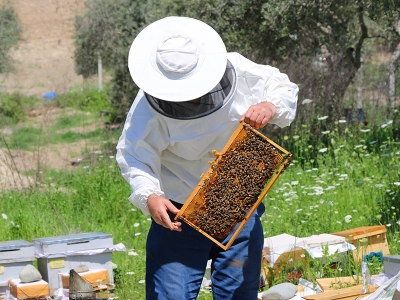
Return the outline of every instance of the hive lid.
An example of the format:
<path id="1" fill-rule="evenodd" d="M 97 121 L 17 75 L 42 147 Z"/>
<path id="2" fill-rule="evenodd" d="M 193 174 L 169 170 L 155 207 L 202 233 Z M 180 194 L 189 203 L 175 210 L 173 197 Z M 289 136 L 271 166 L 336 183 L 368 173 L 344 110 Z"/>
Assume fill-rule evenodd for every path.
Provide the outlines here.
<path id="1" fill-rule="evenodd" d="M 0 252 L 3 251 L 8 251 L 17 250 L 26 247 L 33 247 L 34 245 L 33 243 L 23 240 L 14 240 L 10 241 L 4 241 L 0 242 Z"/>
<path id="2" fill-rule="evenodd" d="M 92 233 L 69 234 L 71 235 L 58 236 L 39 238 L 33 240 L 34 243 L 39 244 L 45 245 L 73 243 L 85 242 L 100 239 L 105 239 L 112 238 L 112 234 L 107 234 L 100 232 L 91 232 Z"/>
<path id="3" fill-rule="evenodd" d="M 389 256 L 384 256 L 383 258 L 384 262 L 392 262 L 400 264 L 400 255 L 391 255 Z"/>
<path id="4" fill-rule="evenodd" d="M 375 226 L 363 226 L 346 230 L 339 232 L 332 233 L 332 234 L 342 236 L 349 240 L 350 241 L 358 240 L 367 237 L 384 233 L 386 233 L 386 226 L 384 225 L 377 225 Z"/>

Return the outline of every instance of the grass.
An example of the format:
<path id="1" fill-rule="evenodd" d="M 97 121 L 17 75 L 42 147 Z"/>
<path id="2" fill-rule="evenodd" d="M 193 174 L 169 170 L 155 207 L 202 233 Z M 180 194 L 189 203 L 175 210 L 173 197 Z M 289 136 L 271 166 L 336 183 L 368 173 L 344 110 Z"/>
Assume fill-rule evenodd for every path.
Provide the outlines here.
<path id="1" fill-rule="evenodd" d="M 400 143 L 395 134 L 395 124 L 386 122 L 376 127 L 337 123 L 330 132 L 320 133 L 321 138 L 314 143 L 310 132 L 293 132 L 278 142 L 294 154 L 294 162 L 280 177 L 264 200 L 267 210 L 262 219 L 265 238 L 283 233 L 304 237 L 316 234 L 336 232 L 356 227 L 386 224 L 389 246 L 392 254 L 400 252 L 400 212 L 397 203 L 400 196 Z M 122 299 L 145 299 L 145 245 L 150 219 L 129 203 L 130 188 L 121 176 L 113 155 L 101 155 L 92 160 L 78 165 L 74 171 L 43 170 L 40 183 L 30 190 L 20 191 L 0 192 L 0 240 L 30 239 L 83 232 L 93 232 L 98 231 L 113 234 L 114 243 L 124 243 L 128 252 L 113 252 L 112 257 L 116 287 L 115 295 Z M 78 113 L 71 116 L 63 115 L 51 126 L 46 127 L 20 125 L 14 135 L 7 140 L 11 148 L 36 149 L 38 144 L 42 146 L 58 143 L 68 143 L 84 139 L 93 141 L 110 149 L 115 149 L 115 143 L 107 141 L 117 137 L 119 133 L 108 134 L 102 129 L 78 132 L 75 128 L 84 128 L 99 121 L 96 115 Z M 324 261 L 310 260 L 303 272 L 306 279 L 314 282 L 317 277 L 349 276 L 360 271 L 360 265 L 347 258 L 347 263 L 338 269 L 328 268 L 334 257 L 325 256 Z M 370 263 L 371 274 L 382 270 L 382 263 Z M 201 291 L 198 300 L 213 299 L 209 291 Z M 285 281 L 287 277 L 275 276 L 273 284 Z"/>
<path id="2" fill-rule="evenodd" d="M 84 128 L 84 127 L 92 124 L 101 121 L 101 119 L 95 115 L 87 114 L 77 111 L 75 111 L 75 113 L 71 115 L 65 114 L 61 114 L 59 118 L 57 118 L 56 122 L 53 127 L 52 125 L 52 130 L 60 131 L 59 130 L 81 127 Z"/>
<path id="3" fill-rule="evenodd" d="M 25 96 L 19 93 L 7 94 L 0 91 L 0 126 L 2 127 L 10 124 L 14 125 L 20 121 L 26 119 L 26 115 L 29 111 L 29 110 L 33 109 L 36 103 L 41 102 L 37 98 L 30 96 Z"/>
<path id="4" fill-rule="evenodd" d="M 94 163 L 80 166 L 75 172 L 68 173 L 51 171 L 44 174 L 42 185 L 30 192 L 20 192 L 14 191 L 1 194 L 0 212 L 3 216 L 0 220 L 0 225 L 3 229 L 0 234 L 0 240 L 24 239 L 29 241 L 35 238 L 83 232 L 93 232 L 98 231 L 113 234 L 114 243 L 123 243 L 128 250 L 132 249 L 138 255 L 130 255 L 124 252 L 113 252 L 112 261 L 118 266 L 115 270 L 116 294 L 121 299 L 144 299 L 144 284 L 140 283 L 144 280 L 145 258 L 145 241 L 150 222 L 149 218 L 133 207 L 127 200 L 130 190 L 121 175 L 113 157 L 103 157 Z M 325 181 L 332 180 L 332 187 L 337 183 L 341 184 L 334 189 L 324 190 L 325 194 L 317 195 L 315 187 L 323 185 L 316 178 L 324 178 L 323 172 L 316 170 L 310 172 L 304 171 L 299 166 L 292 166 L 285 171 L 265 200 L 268 210 L 263 222 L 266 237 L 284 233 L 301 236 L 338 231 L 354 227 L 377 224 L 376 212 L 379 208 L 373 200 L 381 195 L 381 189 L 375 187 L 375 182 L 379 182 L 379 172 L 373 172 L 376 179 L 365 186 L 368 190 L 364 192 L 356 189 L 353 195 L 348 192 L 358 185 L 357 178 L 350 177 L 340 181 L 341 176 L 331 174 Z M 398 252 L 399 224 L 394 223 L 388 235 L 392 253 Z M 315 276 L 318 271 L 323 270 L 323 266 L 314 264 L 308 272 Z M 198 299 L 211 299 L 209 294 L 202 292 Z M 346 215 L 352 215 L 351 222 L 347 223 L 343 220 Z M 330 272 L 329 276 L 347 275 L 346 273 Z M 300 194 L 300 198 L 296 199 L 295 194 Z M 276 278 L 277 282 L 282 279 Z"/>
<path id="5" fill-rule="evenodd" d="M 118 134 L 114 132 L 109 132 L 104 128 L 99 128 L 86 132 L 77 132 L 72 130 L 68 130 L 64 132 L 59 132 L 48 134 L 50 133 L 39 128 L 23 127 L 16 130 L 16 131 L 9 139 L 8 145 L 10 149 L 27 150 L 31 151 L 37 149 L 37 147 L 43 147 L 54 144 L 64 144 L 73 143 L 82 140 L 94 143 L 104 140 L 117 138 Z"/>
<path id="6" fill-rule="evenodd" d="M 113 158 L 105 157 L 98 160 L 95 165 L 80 166 L 74 173 L 56 172 L 49 172 L 44 175 L 41 187 L 29 192 L 19 192 L 15 191 L 1 194 L 0 211 L 3 216 L 0 220 L 1 232 L 1 240 L 7 240 L 24 239 L 29 241 L 34 238 L 83 232 L 94 232 L 99 231 L 113 234 L 115 244 L 121 242 L 129 249 L 134 249 L 139 254 L 137 257 L 117 252 L 113 253 L 113 261 L 118 267 L 115 272 L 117 286 L 123 287 L 118 293 L 122 299 L 141 299 L 144 292 L 144 285 L 137 285 L 131 283 L 144 279 L 144 245 L 146 237 L 146 233 L 150 223 L 147 217 L 143 216 L 141 212 L 134 209 L 127 199 L 129 188 L 123 180 Z M 128 276 L 128 272 L 136 272 Z"/>
<path id="7" fill-rule="evenodd" d="M 73 143 L 82 140 L 89 142 L 96 143 L 103 141 L 116 140 L 120 133 L 113 131 L 108 131 L 103 125 L 105 117 L 101 117 L 97 114 L 86 112 L 87 113 L 72 110 L 68 110 L 67 113 L 58 114 L 49 118 L 41 123 L 29 124 L 23 123 L 15 126 L 14 134 L 4 137 L 10 149 L 28 150 L 31 151 L 35 150 L 39 147 L 44 147 L 48 145 Z"/>
<path id="8" fill-rule="evenodd" d="M 73 107 L 78 108 L 83 111 L 92 112 L 97 112 L 101 110 L 110 110 L 112 109 L 109 103 L 109 98 L 108 100 L 107 93 L 108 85 L 105 86 L 105 91 L 99 91 L 95 85 L 87 84 L 89 85 L 76 86 L 66 93 L 58 96 L 55 100 L 56 105 L 59 107 Z"/>

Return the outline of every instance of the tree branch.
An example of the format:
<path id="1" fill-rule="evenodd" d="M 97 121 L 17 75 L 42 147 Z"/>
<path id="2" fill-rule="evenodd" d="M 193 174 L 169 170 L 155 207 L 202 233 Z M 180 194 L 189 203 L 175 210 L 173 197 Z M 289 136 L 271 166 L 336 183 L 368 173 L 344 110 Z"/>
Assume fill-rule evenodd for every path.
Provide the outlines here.
<path id="1" fill-rule="evenodd" d="M 362 2 L 363 1 L 359 0 L 358 3 L 358 18 L 361 29 L 361 34 L 355 50 L 355 59 L 354 64 L 357 69 L 361 66 L 361 54 L 362 46 L 364 41 L 368 36 L 368 29 L 365 23 L 364 18 L 363 11 L 364 13 Z"/>
<path id="2" fill-rule="evenodd" d="M 396 63 L 397 61 L 400 57 L 400 42 L 398 42 L 397 46 L 394 51 L 391 57 L 389 65 L 389 117 L 393 117 L 394 110 L 396 97 L 395 90 L 395 79 Z"/>
<path id="3" fill-rule="evenodd" d="M 387 40 L 385 41 L 389 41 L 391 40 L 387 37 L 382 35 L 369 35 L 371 36 L 367 36 L 366 39 L 381 38 Z"/>

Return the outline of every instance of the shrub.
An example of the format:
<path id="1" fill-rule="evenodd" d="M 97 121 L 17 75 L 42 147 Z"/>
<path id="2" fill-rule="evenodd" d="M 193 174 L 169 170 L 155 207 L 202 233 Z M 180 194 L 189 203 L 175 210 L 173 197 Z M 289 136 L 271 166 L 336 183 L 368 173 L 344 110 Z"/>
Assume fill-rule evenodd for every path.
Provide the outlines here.
<path id="1" fill-rule="evenodd" d="M 93 112 L 97 112 L 101 110 L 110 110 L 111 108 L 109 102 L 106 92 L 100 91 L 95 87 L 90 87 L 86 88 L 76 89 L 61 95 L 55 100 L 55 104 L 60 107 L 74 107 L 79 109 L 83 111 Z"/>
<path id="2" fill-rule="evenodd" d="M 4 125 L 11 121 L 12 122 L 17 122 L 25 119 L 27 113 L 33 108 L 35 103 L 39 101 L 36 97 L 28 96 L 24 96 L 19 93 L 8 94 L 2 93 L 0 96 L 0 126 Z"/>
<path id="3" fill-rule="evenodd" d="M 19 41 L 22 30 L 18 22 L 16 14 L 13 8 L 4 6 L 0 8 L 0 41 L 1 39 L 0 48 L 0 73 L 10 71 L 12 68 L 12 61 L 10 58 L 8 53 L 11 48 Z"/>

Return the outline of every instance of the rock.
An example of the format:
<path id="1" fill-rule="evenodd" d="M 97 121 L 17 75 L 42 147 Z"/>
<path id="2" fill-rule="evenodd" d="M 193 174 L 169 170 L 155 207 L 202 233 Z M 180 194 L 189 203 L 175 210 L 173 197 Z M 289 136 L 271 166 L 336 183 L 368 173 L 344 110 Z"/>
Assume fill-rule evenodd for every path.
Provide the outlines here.
<path id="1" fill-rule="evenodd" d="M 297 286 L 291 283 L 282 283 L 272 287 L 268 290 L 262 294 L 262 300 L 285 300 L 293 298 L 297 292 Z"/>
<path id="2" fill-rule="evenodd" d="M 74 269 L 77 273 L 88 272 L 89 270 L 88 266 L 84 265 L 79 265 L 75 267 L 74 268 Z"/>
<path id="3" fill-rule="evenodd" d="M 8 135 L 12 135 L 14 131 L 12 127 L 8 126 L 7 126 L 2 129 L 2 133 Z"/>
<path id="4" fill-rule="evenodd" d="M 20 281 L 21 279 L 21 283 L 29 283 L 37 281 L 39 281 L 43 278 L 42 277 L 39 271 L 32 265 L 27 265 L 20 271 L 19 276 Z"/>

